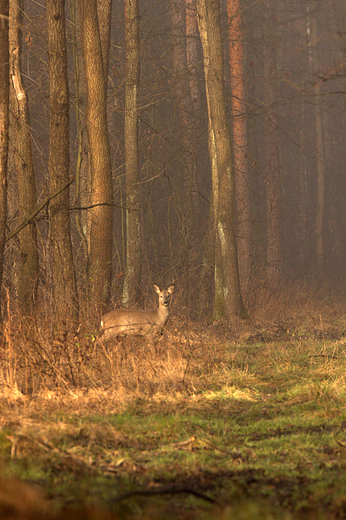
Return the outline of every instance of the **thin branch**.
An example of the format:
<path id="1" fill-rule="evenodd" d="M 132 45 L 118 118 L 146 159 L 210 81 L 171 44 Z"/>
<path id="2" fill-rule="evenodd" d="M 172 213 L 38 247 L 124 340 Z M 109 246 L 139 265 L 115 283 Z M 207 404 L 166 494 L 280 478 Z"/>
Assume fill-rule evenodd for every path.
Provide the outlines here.
<path id="1" fill-rule="evenodd" d="M 109 206 L 114 207 L 125 210 L 132 211 L 139 211 L 139 209 L 137 208 L 131 208 L 123 206 L 121 206 L 115 203 L 109 203 L 106 202 L 102 203 L 98 203 L 86 206 L 75 206 L 68 208 L 72 211 L 79 210 L 88 210 L 96 207 L 103 206 Z"/>
<path id="2" fill-rule="evenodd" d="M 28 225 L 32 223 L 37 214 L 53 199 L 70 186 L 74 182 L 75 178 L 74 176 L 67 184 L 52 194 L 46 197 L 42 203 L 37 207 L 32 215 L 26 219 L 13 231 L 5 238 L 5 242 L 9 241 L 9 240 L 15 236 L 21 231 Z"/>

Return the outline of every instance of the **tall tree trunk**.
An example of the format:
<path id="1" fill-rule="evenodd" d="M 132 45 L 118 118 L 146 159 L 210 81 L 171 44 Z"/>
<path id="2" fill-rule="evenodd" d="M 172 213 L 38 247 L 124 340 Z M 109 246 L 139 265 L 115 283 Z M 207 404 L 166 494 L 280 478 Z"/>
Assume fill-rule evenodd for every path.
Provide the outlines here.
<path id="1" fill-rule="evenodd" d="M 76 121 L 76 133 L 75 140 L 77 143 L 77 153 L 75 174 L 74 193 L 74 207 L 81 207 L 90 205 L 89 195 L 87 191 L 88 179 L 87 180 L 88 163 L 86 131 L 84 117 L 83 92 L 79 49 L 77 37 L 77 9 L 76 0 L 69 0 L 69 11 L 71 23 L 71 38 L 73 66 L 74 90 L 74 109 Z M 80 270 L 83 280 L 87 280 L 88 253 L 89 255 L 88 240 L 88 221 L 86 212 L 80 209 L 74 211 L 76 227 L 82 243 L 83 255 L 81 262 Z"/>
<path id="2" fill-rule="evenodd" d="M 199 69 L 198 40 L 199 40 L 197 14 L 195 0 L 185 0 L 186 8 L 186 52 L 187 72 L 189 83 L 189 95 L 192 101 L 193 114 L 198 122 L 203 117 L 201 111 L 201 98 L 198 73 Z M 211 199 L 209 210 L 209 214 L 207 220 L 207 228 L 202 242 L 200 246 L 202 250 L 202 261 L 200 266 L 198 296 L 196 300 L 196 310 L 199 315 L 203 316 L 207 315 L 212 305 L 212 294 L 210 290 L 214 276 L 215 254 L 215 245 L 213 204 Z M 197 198 L 195 198 L 196 204 L 194 208 L 195 218 L 195 227 L 194 232 L 197 237 L 197 226 L 201 219 L 205 219 L 205 215 L 201 215 L 201 209 L 197 202 Z M 199 191 L 199 180 L 197 177 L 196 182 L 196 190 Z M 208 138 L 208 147 L 212 145 Z M 196 127 L 193 134 L 196 135 Z"/>
<path id="3" fill-rule="evenodd" d="M 243 53 L 241 11 L 240 0 L 227 0 L 230 66 L 230 79 L 232 99 L 232 119 L 235 187 L 236 217 L 236 229 L 238 254 L 240 277 L 242 288 L 246 290 L 249 284 L 251 269 L 252 254 L 251 237 L 250 194 L 249 185 L 249 173 L 247 141 L 244 73 L 244 60 Z"/>
<path id="4" fill-rule="evenodd" d="M 201 104 L 198 77 L 197 72 L 198 74 L 198 26 L 196 9 L 194 0 L 185 0 L 186 6 L 186 49 L 187 67 L 190 90 L 190 94 L 192 101 L 195 116 L 199 116 Z"/>
<path id="5" fill-rule="evenodd" d="M 97 8 L 100 37 L 102 53 L 102 60 L 104 75 L 105 84 L 105 88 L 107 89 L 108 77 L 110 44 L 111 25 L 112 0 L 97 0 Z"/>
<path id="6" fill-rule="evenodd" d="M 203 314 L 207 311 L 208 307 L 203 304 L 208 301 L 207 293 L 210 295 L 210 290 L 207 285 L 212 271 L 214 277 L 214 310 L 220 306 L 215 304 L 218 300 L 223 306 L 223 283 L 221 265 L 221 260 L 218 245 L 216 239 L 216 229 L 215 224 L 217 217 L 219 185 L 218 179 L 217 160 L 216 162 L 217 153 L 210 115 L 210 99 L 208 87 L 208 75 L 210 58 L 209 53 L 206 22 L 206 17 L 202 15 L 204 11 L 204 5 L 201 3 L 201 16 L 197 15 L 199 31 L 203 50 L 204 70 L 208 120 L 208 148 L 210 161 L 212 184 L 212 189 L 210 199 L 210 204 L 207 233 L 204 239 L 204 247 L 200 280 L 201 302 L 199 305 L 199 311 Z M 214 319 L 219 319 L 216 314 Z"/>
<path id="7" fill-rule="evenodd" d="M 305 272 L 308 267 L 308 228 L 307 224 L 308 216 L 307 208 L 308 192 L 307 188 L 308 170 L 308 161 L 306 156 L 307 154 L 306 123 L 307 119 L 306 115 L 307 107 L 303 105 L 301 108 L 301 124 L 299 137 L 300 147 L 299 176 L 299 187 L 298 210 L 298 223 L 297 234 L 298 244 L 299 266 Z"/>
<path id="8" fill-rule="evenodd" d="M 22 0 L 11 0 L 10 7 L 10 64 L 11 88 L 10 93 L 12 138 L 14 142 L 13 149 L 17 173 L 19 205 L 18 211 L 19 221 L 23 222 L 33 213 L 36 202 L 36 190 L 32 156 L 31 128 L 27 95 L 24 86 L 21 73 L 21 28 L 24 8 Z M 20 261 L 18 287 L 18 301 L 21 312 L 25 315 L 29 315 L 33 311 L 36 299 L 39 271 L 39 258 L 37 246 L 37 236 L 35 223 L 31 223 L 19 233 L 20 253 Z"/>
<path id="9" fill-rule="evenodd" d="M 73 54 L 73 71 L 75 90 L 75 111 L 77 131 L 78 152 L 76 166 L 75 197 L 75 206 L 88 207 L 91 205 L 91 169 L 88 154 L 88 144 L 85 120 L 84 121 L 85 109 L 85 85 L 81 72 L 79 48 L 77 37 L 77 0 L 70 0 L 71 34 Z M 112 0 L 97 0 L 97 8 L 102 54 L 102 60 L 105 83 L 105 88 L 107 89 L 111 27 Z M 90 213 L 83 210 L 77 210 L 74 212 L 76 225 L 82 242 L 84 254 L 82 268 L 83 277 L 87 278 L 87 269 L 89 265 L 90 227 Z"/>
<path id="10" fill-rule="evenodd" d="M 267 0 L 268 11 L 269 15 L 269 29 L 271 38 L 264 47 L 264 100 L 266 108 L 264 123 L 266 175 L 267 229 L 267 261 L 266 276 L 268 281 L 273 288 L 277 287 L 281 279 L 282 267 L 282 243 L 281 186 L 280 169 L 279 150 L 277 130 L 277 116 L 275 103 L 276 99 L 277 86 L 276 69 L 277 64 L 274 43 L 276 40 L 274 29 L 277 23 L 275 15 L 275 11 L 274 0 Z"/>
<path id="11" fill-rule="evenodd" d="M 123 290 L 123 303 L 125 308 L 139 301 L 141 289 L 141 272 L 142 268 L 141 253 L 141 222 L 140 199 L 140 178 L 138 136 L 138 100 L 140 65 L 139 56 L 140 45 L 139 40 L 139 13 L 137 0 L 125 0 L 125 25 L 126 65 L 125 106 L 125 157 L 126 179 L 126 269 Z"/>
<path id="12" fill-rule="evenodd" d="M 49 132 L 49 186 L 52 193 L 67 184 L 69 179 L 69 99 L 67 73 L 67 60 L 65 26 L 65 0 L 47 0 L 47 19 L 48 41 L 49 71 L 49 107 L 50 111 Z M 60 320 L 66 320 L 66 324 L 78 318 L 78 309 L 76 283 L 73 261 L 70 231 L 69 198 L 69 190 L 66 189 L 51 201 L 49 207 L 50 239 L 50 248 L 52 256 L 53 304 L 55 317 Z"/>
<path id="13" fill-rule="evenodd" d="M 89 285 L 89 297 L 98 312 L 103 312 L 109 301 L 112 276 L 112 244 L 113 222 L 113 201 L 111 164 L 107 122 L 105 76 L 103 64 L 96 0 L 78 0 L 79 16 L 81 28 L 82 46 L 87 99 L 86 106 L 86 120 L 89 148 L 89 156 L 91 171 L 91 199 L 90 222 Z"/>
<path id="14" fill-rule="evenodd" d="M 0 0 L 0 93 L 1 91 L 0 100 L 0 292 L 2 285 L 3 263 L 5 236 L 6 218 L 7 202 L 7 165 L 8 155 L 9 133 L 9 24 L 8 20 L 9 16 L 9 4 L 8 0 Z"/>
<path id="15" fill-rule="evenodd" d="M 187 38 L 186 31 L 187 25 L 186 4 L 185 0 L 177 0 L 172 3 L 172 14 L 171 12 L 173 42 L 172 47 L 174 96 L 175 96 L 181 140 L 181 154 L 183 171 L 182 178 L 182 188 L 180 192 L 181 202 L 180 222 L 181 236 L 179 252 L 180 256 L 179 261 L 181 265 L 185 304 L 190 304 L 190 262 L 191 255 L 196 256 L 196 244 L 193 240 L 195 233 L 195 216 L 198 204 L 197 193 L 197 165 L 194 150 L 195 146 L 193 142 L 195 131 L 193 127 L 193 119 L 194 107 L 190 93 L 191 79 L 187 66 L 188 52 L 187 41 L 192 38 Z"/>
<path id="16" fill-rule="evenodd" d="M 234 181 L 232 167 L 231 137 L 227 117 L 224 78 L 223 48 L 222 43 L 220 17 L 220 5 L 219 0 L 197 0 L 197 4 L 200 32 L 205 32 L 205 36 L 201 37 L 203 49 L 204 63 L 206 69 L 206 85 L 209 101 L 208 107 L 210 114 L 209 122 L 211 127 L 210 138 L 213 144 L 209 148 L 215 155 L 211 157 L 211 164 L 216 163 L 217 179 L 213 178 L 213 199 L 215 219 L 216 250 L 220 257 L 220 262 L 215 262 L 216 272 L 222 270 L 215 276 L 222 279 L 222 293 L 216 288 L 214 307 L 214 318 L 229 318 L 233 315 L 246 316 L 241 296 L 236 242 L 234 228 Z"/>
<path id="17" fill-rule="evenodd" d="M 315 121 L 316 143 L 317 179 L 317 198 L 315 222 L 316 254 L 318 272 L 320 275 L 323 267 L 324 254 L 323 239 L 324 203 L 325 179 L 325 160 L 323 132 L 323 117 L 322 108 L 321 81 L 317 80 L 314 85 L 314 103 Z M 308 2 L 307 7 L 307 30 L 309 58 L 309 67 L 311 75 L 316 75 L 317 70 L 318 34 L 316 12 L 311 14 L 311 9 Z"/>

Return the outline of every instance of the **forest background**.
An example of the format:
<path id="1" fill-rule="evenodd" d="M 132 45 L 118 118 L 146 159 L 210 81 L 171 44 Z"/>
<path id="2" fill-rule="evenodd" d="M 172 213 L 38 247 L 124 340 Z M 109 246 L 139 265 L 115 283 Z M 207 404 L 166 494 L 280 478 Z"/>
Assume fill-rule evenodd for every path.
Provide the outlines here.
<path id="1" fill-rule="evenodd" d="M 345 272 L 346 268 L 345 125 L 346 6 L 344 0 L 178 0 L 174 2 L 90 0 L 0 0 L 0 267 L 2 323 L 0 341 L 0 511 L 22 511 L 22 518 L 36 518 L 43 501 L 26 503 L 35 485 L 43 488 L 50 512 L 57 504 L 105 503 L 131 518 L 146 518 L 142 511 L 162 511 L 162 518 L 201 518 L 202 508 L 218 518 L 345 518 L 346 504 Z M 115 306 L 151 306 L 153 281 L 163 288 L 174 281 L 172 320 L 156 343 L 132 337 L 110 342 L 97 341 L 101 313 Z"/>
<path id="2" fill-rule="evenodd" d="M 0 86 L 1 158 L 0 264 L 2 268 L 2 291 L 5 310 L 20 315 L 55 316 L 55 325 L 77 323 L 81 316 L 95 319 L 112 305 L 143 305 L 154 281 L 162 287 L 173 280 L 177 285 L 180 312 L 192 318 L 246 316 L 253 305 L 257 288 L 272 291 L 294 285 L 342 287 L 346 268 L 344 151 L 345 119 L 345 4 L 341 1 L 207 0 L 178 0 L 174 2 L 90 0 L 49 0 L 45 2 L 1 0 Z"/>

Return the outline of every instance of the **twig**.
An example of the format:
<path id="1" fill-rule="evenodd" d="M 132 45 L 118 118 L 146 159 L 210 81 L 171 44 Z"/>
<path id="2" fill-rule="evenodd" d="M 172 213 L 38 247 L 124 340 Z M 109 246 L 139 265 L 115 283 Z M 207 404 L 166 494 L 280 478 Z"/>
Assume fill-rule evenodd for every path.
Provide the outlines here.
<path id="1" fill-rule="evenodd" d="M 196 441 L 196 437 L 194 436 L 193 436 L 188 439 L 188 440 L 177 443 L 172 444 L 173 447 L 184 447 Z"/>
<path id="2" fill-rule="evenodd" d="M 119 205 L 115 203 L 101 202 L 103 203 L 97 203 L 86 206 L 75 206 L 68 208 L 72 211 L 76 211 L 77 210 L 79 211 L 92 209 L 97 207 L 106 206 L 115 207 L 119 209 L 130 211 L 139 211 L 139 208 L 133 208 Z"/>
<path id="3" fill-rule="evenodd" d="M 310 358 L 317 357 L 321 357 L 333 359 L 339 359 L 339 357 L 334 355 L 330 355 L 322 353 L 318 354 L 314 354 L 307 356 Z"/>

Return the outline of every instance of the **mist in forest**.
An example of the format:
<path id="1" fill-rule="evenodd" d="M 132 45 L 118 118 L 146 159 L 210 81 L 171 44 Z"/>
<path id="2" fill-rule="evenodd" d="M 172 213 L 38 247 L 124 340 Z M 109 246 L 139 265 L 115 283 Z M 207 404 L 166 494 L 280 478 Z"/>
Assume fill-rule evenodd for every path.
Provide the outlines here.
<path id="1" fill-rule="evenodd" d="M 87 11 L 85 0 L 35 2 L 10 0 L 10 44 L 9 145 L 7 165 L 7 194 L 6 237 L 28 219 L 29 225 L 4 243 L 2 291 L 27 314 L 33 306 L 46 314 L 57 304 L 65 310 L 67 300 L 74 320 L 87 301 L 98 301 L 102 310 L 116 305 L 144 305 L 153 298 L 152 282 L 165 286 L 174 281 L 181 309 L 193 318 L 242 316 L 256 287 L 274 290 L 291 286 L 342 288 L 346 273 L 345 92 L 346 5 L 342 0 L 258 0 L 217 0 L 138 1 L 133 12 L 130 2 L 89 2 L 96 9 Z M 27 98 L 28 119 L 22 121 L 12 59 L 19 44 L 21 48 L 18 69 Z M 60 74 L 66 61 L 67 89 L 63 100 Z M 223 142 L 213 143 L 225 128 Z M 18 41 L 11 42 L 11 31 L 17 31 Z M 224 95 L 226 119 L 221 118 Z M 24 143 L 22 128 L 29 130 Z M 58 140 L 63 123 L 67 129 Z M 223 69 L 215 67 L 219 56 Z M 51 197 L 37 214 L 40 204 Z M 31 146 L 31 157 L 23 155 Z M 31 286 L 24 285 L 32 274 Z M 228 262 L 235 250 L 234 262 Z"/>

